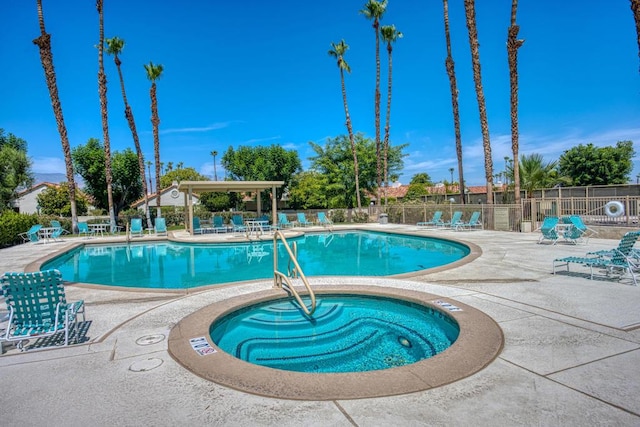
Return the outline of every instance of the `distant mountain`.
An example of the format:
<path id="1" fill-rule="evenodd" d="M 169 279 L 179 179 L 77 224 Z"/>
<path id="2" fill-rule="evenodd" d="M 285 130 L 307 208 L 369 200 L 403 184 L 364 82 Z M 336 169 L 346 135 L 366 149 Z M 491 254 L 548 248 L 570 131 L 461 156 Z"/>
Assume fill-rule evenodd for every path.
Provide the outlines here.
<path id="1" fill-rule="evenodd" d="M 63 182 L 67 182 L 66 174 L 60 173 L 34 173 L 34 185 L 44 182 L 53 183 L 57 184 Z M 84 188 L 84 182 L 80 176 L 75 176 L 76 182 L 79 188 Z"/>

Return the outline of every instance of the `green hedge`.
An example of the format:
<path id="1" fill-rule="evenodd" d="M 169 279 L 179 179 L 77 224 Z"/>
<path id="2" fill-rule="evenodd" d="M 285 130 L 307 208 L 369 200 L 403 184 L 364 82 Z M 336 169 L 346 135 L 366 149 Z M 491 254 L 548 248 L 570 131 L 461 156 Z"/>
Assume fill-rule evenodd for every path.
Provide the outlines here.
<path id="1" fill-rule="evenodd" d="M 39 223 L 39 217 L 35 214 L 20 214 L 10 210 L 5 210 L 0 216 L 0 247 L 6 247 L 22 243 L 22 239 L 19 234 L 27 231 L 34 225 Z"/>

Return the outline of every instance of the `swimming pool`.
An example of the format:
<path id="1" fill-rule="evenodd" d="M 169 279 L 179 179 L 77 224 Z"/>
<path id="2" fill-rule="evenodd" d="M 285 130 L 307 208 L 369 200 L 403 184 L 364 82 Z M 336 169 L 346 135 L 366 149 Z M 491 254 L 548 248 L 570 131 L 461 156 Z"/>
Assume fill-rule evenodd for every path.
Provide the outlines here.
<path id="1" fill-rule="evenodd" d="M 273 277 L 273 243 L 269 241 L 247 243 L 218 243 L 206 244 L 165 242 L 110 245 L 86 245 L 72 250 L 44 263 L 40 269 L 59 269 L 66 281 L 125 287 L 160 289 L 183 289 L 208 285 L 269 278 Z M 461 243 L 435 238 L 365 231 L 341 231 L 330 233 L 307 234 L 287 241 L 297 243 L 299 263 L 307 276 L 345 275 L 350 276 L 386 276 L 414 272 L 453 263 L 470 254 L 469 247 Z M 278 250 L 280 269 L 286 268 L 287 258 L 284 250 Z"/>
<path id="2" fill-rule="evenodd" d="M 210 335 L 213 342 L 226 352 L 244 361 L 272 368 L 300 372 L 321 373 L 360 372 L 386 369 L 411 364 L 435 356 L 450 347 L 459 335 L 459 326 L 450 316 L 431 308 L 404 300 L 370 295 L 336 294 L 318 295 L 316 312 L 311 316 L 306 316 L 292 298 L 276 299 L 240 309 L 211 324 Z"/>

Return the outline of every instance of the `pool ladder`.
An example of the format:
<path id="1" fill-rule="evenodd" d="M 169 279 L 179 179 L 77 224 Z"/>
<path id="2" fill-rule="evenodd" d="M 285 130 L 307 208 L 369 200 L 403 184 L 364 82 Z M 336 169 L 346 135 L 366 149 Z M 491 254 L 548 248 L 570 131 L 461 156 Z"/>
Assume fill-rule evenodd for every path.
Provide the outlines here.
<path id="1" fill-rule="evenodd" d="M 296 300 L 306 315 L 311 316 L 314 312 L 316 308 L 316 302 L 315 295 L 297 260 L 297 244 L 293 241 L 293 251 L 291 248 L 284 235 L 281 231 L 277 230 L 274 233 L 273 245 L 274 243 L 274 287 L 278 288 L 282 288 L 289 292 Z M 278 270 L 278 239 L 282 241 L 283 245 L 289 256 L 289 261 L 287 275 Z M 304 285 L 308 293 L 311 300 L 311 307 L 309 308 L 302 300 L 299 294 L 295 289 L 290 278 L 296 278 L 299 277 Z"/>

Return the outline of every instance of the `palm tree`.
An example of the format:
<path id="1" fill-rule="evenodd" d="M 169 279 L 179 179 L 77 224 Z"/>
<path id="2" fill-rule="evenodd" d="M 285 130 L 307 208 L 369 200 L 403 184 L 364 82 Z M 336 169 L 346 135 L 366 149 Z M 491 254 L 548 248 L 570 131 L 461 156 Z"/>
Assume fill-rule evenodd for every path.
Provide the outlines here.
<path id="1" fill-rule="evenodd" d="M 151 106 L 151 111 L 152 115 L 151 120 L 153 128 L 155 163 L 156 189 L 156 200 L 157 212 L 156 217 L 161 217 L 160 200 L 160 195 L 161 191 L 160 184 L 160 162 L 159 139 L 159 125 L 160 121 L 157 108 L 156 85 L 156 80 L 160 78 L 164 67 L 160 64 L 155 65 L 151 62 L 144 65 L 147 74 L 147 78 L 152 82 L 150 90 Z"/>
<path id="2" fill-rule="evenodd" d="M 375 34 L 376 45 L 375 49 L 376 53 L 376 74 L 375 97 L 374 103 L 375 109 L 375 131 L 376 153 L 377 192 L 377 203 L 380 204 L 381 172 L 381 149 L 380 126 L 380 65 L 379 42 L 379 22 L 386 10 L 387 4 L 387 0 L 378 1 L 374 0 L 368 0 L 363 10 L 360 11 L 366 18 L 373 21 L 372 27 L 373 27 Z"/>
<path id="3" fill-rule="evenodd" d="M 511 17 L 511 24 L 508 30 L 507 45 L 508 60 L 510 77 L 511 122 L 512 144 L 512 148 L 514 163 L 513 167 L 514 175 L 514 203 L 520 204 L 520 187 L 518 159 L 519 153 L 518 105 L 518 83 L 517 60 L 517 51 L 525 41 L 517 38 L 520 26 L 516 25 L 517 0 L 512 0 Z"/>
<path id="4" fill-rule="evenodd" d="M 630 0 L 631 2 L 631 10 L 633 11 L 636 27 L 637 35 L 637 39 L 639 50 L 639 58 L 640 56 L 640 0 Z"/>
<path id="5" fill-rule="evenodd" d="M 138 159 L 138 163 L 144 196 L 145 211 L 148 228 L 153 228 L 151 221 L 150 212 L 148 204 L 148 192 L 146 180 L 144 156 L 140 144 L 132 111 L 127 99 L 121 66 L 122 62 L 119 56 L 125 46 L 125 41 L 117 37 L 106 39 L 107 47 L 106 53 L 114 56 L 114 62 L 117 68 L 121 87 L 121 92 L 125 107 L 124 113 L 132 134 L 133 139 Z"/>
<path id="6" fill-rule="evenodd" d="M 478 104 L 483 143 L 485 162 L 485 171 L 487 194 L 487 204 L 493 204 L 493 170 L 488 123 L 485 100 L 482 86 L 478 36 L 475 15 L 475 0 L 464 0 L 467 26 L 472 59 L 473 73 Z"/>
<path id="7" fill-rule="evenodd" d="M 345 69 L 349 74 L 351 70 L 349 65 L 344 59 L 344 55 L 349 47 L 342 39 L 338 44 L 331 42 L 332 50 L 327 51 L 329 55 L 337 59 L 337 63 L 340 73 L 343 101 L 346 119 L 346 125 L 348 132 L 352 151 L 354 159 L 354 170 L 356 193 L 357 207 L 359 211 L 361 208 L 361 203 L 359 183 L 359 170 L 357 154 L 354 136 L 350 117 L 348 107 L 346 89 L 344 77 L 344 73 Z"/>
<path id="8" fill-rule="evenodd" d="M 557 165 L 557 161 L 545 162 L 542 155 L 535 153 L 529 155 L 522 155 L 519 164 L 519 169 L 520 184 L 525 190 L 531 199 L 533 190 L 537 189 L 550 187 L 558 183 L 567 181 L 558 176 Z"/>
<path id="9" fill-rule="evenodd" d="M 215 150 L 211 151 L 211 153 L 213 157 L 213 161 L 214 175 L 214 181 L 217 181 L 216 163 L 216 157 L 218 154 L 219 153 Z"/>
<path id="10" fill-rule="evenodd" d="M 98 55 L 99 70 L 98 73 L 98 85 L 100 102 L 104 144 L 105 158 L 105 171 L 110 221 L 110 226 L 112 231 L 116 231 L 116 224 L 113 199 L 112 186 L 112 181 L 111 156 L 108 123 L 107 92 L 107 82 L 106 75 L 104 71 L 103 55 L 104 37 L 103 14 L 103 0 L 96 0 L 96 7 L 99 14 L 99 32 Z"/>
<path id="11" fill-rule="evenodd" d="M 461 136 L 457 82 L 455 74 L 455 66 L 452 54 L 449 25 L 448 6 L 448 0 L 443 0 L 445 37 L 446 41 L 447 57 L 445 61 L 445 65 L 449 79 L 452 103 L 452 107 L 454 122 L 454 128 L 456 151 L 458 166 L 460 198 L 463 204 L 466 202 L 464 195 L 465 194 L 463 169 Z"/>
<path id="12" fill-rule="evenodd" d="M 394 25 L 390 25 L 388 26 L 382 26 L 380 31 L 383 41 L 387 43 L 388 61 L 388 91 L 386 116 L 385 133 L 383 145 L 383 156 L 384 160 L 383 164 L 384 186 L 384 191 L 385 207 L 387 204 L 388 176 L 388 153 L 389 145 L 390 119 L 392 92 L 392 44 L 404 35 L 396 29 Z"/>
<path id="13" fill-rule="evenodd" d="M 78 222 L 76 204 L 76 187 L 70 145 L 61 105 L 59 97 L 51 47 L 51 36 L 46 32 L 41 0 L 37 0 L 37 9 L 40 31 L 40 36 L 34 39 L 33 43 L 39 47 L 40 57 L 45 76 L 45 80 L 47 85 L 55 118 L 60 136 L 66 168 L 66 177 L 68 182 L 71 213 L 72 219 L 72 227 L 74 234 L 78 229 Z"/>

